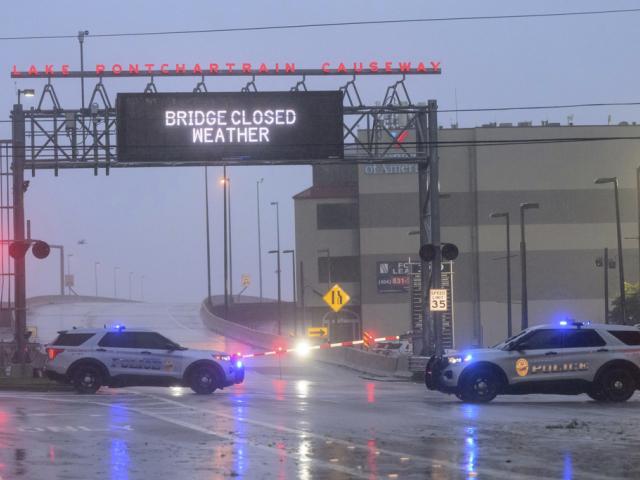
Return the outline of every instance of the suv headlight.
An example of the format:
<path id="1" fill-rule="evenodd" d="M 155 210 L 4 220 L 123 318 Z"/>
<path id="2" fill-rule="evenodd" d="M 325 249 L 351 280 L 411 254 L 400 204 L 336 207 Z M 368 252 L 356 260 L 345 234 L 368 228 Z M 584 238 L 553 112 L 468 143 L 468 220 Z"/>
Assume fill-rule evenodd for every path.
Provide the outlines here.
<path id="1" fill-rule="evenodd" d="M 456 364 L 466 362 L 464 363 L 471 361 L 473 357 L 472 357 L 471 353 L 463 356 L 452 356 L 448 357 L 448 363 L 451 364 Z"/>

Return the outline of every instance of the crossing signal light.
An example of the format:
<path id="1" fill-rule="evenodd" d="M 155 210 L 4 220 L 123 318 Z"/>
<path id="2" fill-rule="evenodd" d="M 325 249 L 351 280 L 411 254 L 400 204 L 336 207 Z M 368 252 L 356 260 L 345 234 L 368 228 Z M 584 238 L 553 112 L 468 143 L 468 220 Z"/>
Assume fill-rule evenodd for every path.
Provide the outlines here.
<path id="1" fill-rule="evenodd" d="M 428 262 L 432 261 L 435 257 L 436 253 L 436 249 L 434 245 L 430 244 L 425 244 L 420 247 L 419 254 L 420 257 L 423 261 Z"/>
<path id="2" fill-rule="evenodd" d="M 29 243 L 25 242 L 12 242 L 9 246 L 9 254 L 13 259 L 23 258 L 29 248 Z"/>
<path id="3" fill-rule="evenodd" d="M 23 258 L 31 246 L 33 254 L 36 258 L 41 259 L 47 258 L 51 251 L 49 244 L 40 240 L 33 242 L 28 240 L 26 241 L 14 241 L 9 244 L 9 254 L 13 259 Z"/>
<path id="4" fill-rule="evenodd" d="M 449 243 L 445 243 L 444 245 L 443 243 L 441 250 L 443 259 L 448 261 L 453 260 L 457 258 L 459 254 L 459 250 L 457 246 L 453 244 Z"/>
<path id="5" fill-rule="evenodd" d="M 47 258 L 50 253 L 50 248 L 49 244 L 43 241 L 36 241 L 32 247 L 32 252 L 35 257 L 39 259 L 43 259 Z"/>
<path id="6" fill-rule="evenodd" d="M 453 260 L 457 258 L 459 254 L 459 250 L 457 246 L 453 244 L 449 243 L 444 243 L 441 247 L 441 253 L 442 259 L 448 261 Z M 429 262 L 434 260 L 437 252 L 436 247 L 432 244 L 425 244 L 420 247 L 419 254 L 420 258 L 425 262 Z"/>

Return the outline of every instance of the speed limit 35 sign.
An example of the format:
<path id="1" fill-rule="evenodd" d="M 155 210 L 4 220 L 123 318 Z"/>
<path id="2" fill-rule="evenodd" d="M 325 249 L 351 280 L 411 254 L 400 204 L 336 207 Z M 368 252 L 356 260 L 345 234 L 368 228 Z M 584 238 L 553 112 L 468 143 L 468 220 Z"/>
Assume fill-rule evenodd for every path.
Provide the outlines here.
<path id="1" fill-rule="evenodd" d="M 446 289 L 430 289 L 430 311 L 448 311 L 447 291 Z"/>

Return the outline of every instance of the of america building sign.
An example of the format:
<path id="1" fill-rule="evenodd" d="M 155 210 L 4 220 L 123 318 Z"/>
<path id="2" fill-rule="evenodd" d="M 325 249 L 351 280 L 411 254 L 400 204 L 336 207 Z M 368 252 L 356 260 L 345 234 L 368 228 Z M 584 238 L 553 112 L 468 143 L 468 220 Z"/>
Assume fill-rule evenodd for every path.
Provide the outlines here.
<path id="1" fill-rule="evenodd" d="M 315 92 L 255 92 L 119 94 L 116 102 L 118 159 L 122 162 L 162 162 L 185 163 L 201 161 L 239 160 L 245 163 L 274 160 L 339 159 L 343 154 L 342 92 L 337 91 Z"/>

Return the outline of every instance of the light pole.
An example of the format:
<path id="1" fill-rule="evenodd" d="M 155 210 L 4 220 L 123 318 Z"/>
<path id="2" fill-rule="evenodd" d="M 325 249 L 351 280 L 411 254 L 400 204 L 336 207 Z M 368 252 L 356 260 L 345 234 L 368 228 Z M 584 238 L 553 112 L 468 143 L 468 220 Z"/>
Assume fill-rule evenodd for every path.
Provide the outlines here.
<path id="1" fill-rule="evenodd" d="M 638 282 L 640 285 L 640 166 L 638 166 L 636 170 L 637 194 L 637 199 L 638 221 L 638 261 L 639 259 L 638 268 L 639 268 L 638 273 Z"/>
<path id="2" fill-rule="evenodd" d="M 21 105 L 20 99 L 22 93 L 25 97 L 34 97 L 35 95 L 35 90 L 33 89 L 19 89 L 17 90 L 18 98 L 18 105 Z"/>
<path id="3" fill-rule="evenodd" d="M 132 300 L 132 279 L 134 272 L 129 272 L 129 300 Z"/>
<path id="4" fill-rule="evenodd" d="M 210 230 L 209 207 L 208 177 L 208 166 L 205 166 L 205 215 L 206 237 L 206 243 L 207 275 L 207 303 L 211 308 L 211 292 L 212 288 L 211 277 L 211 263 L 210 240 Z M 141 278 L 141 295 L 143 300 L 142 284 L 144 277 L 143 275 Z"/>
<path id="5" fill-rule="evenodd" d="M 522 317 L 521 322 L 521 330 L 528 328 L 528 302 L 527 279 L 526 250 L 524 213 L 526 209 L 539 209 L 539 203 L 520 203 L 520 216 L 521 238 L 520 246 L 522 279 L 521 306 Z"/>
<path id="6" fill-rule="evenodd" d="M 100 262 L 99 261 L 95 261 L 97 262 L 94 262 L 94 271 L 95 291 L 95 296 L 98 297 L 98 266 L 100 266 Z"/>
<path id="7" fill-rule="evenodd" d="M 508 212 L 494 212 L 490 214 L 490 218 L 505 218 L 506 224 L 506 263 L 507 285 L 507 338 L 512 337 L 512 308 L 511 275 L 511 261 L 510 238 L 510 216 Z"/>
<path id="8" fill-rule="evenodd" d="M 608 252 L 608 248 L 604 248 L 604 257 L 600 257 L 596 258 L 595 263 L 596 267 L 604 267 L 604 324 L 609 323 L 609 286 L 608 269 L 612 269 L 615 268 L 615 260 L 609 258 Z"/>
<path id="9" fill-rule="evenodd" d="M 231 303 L 233 303 L 233 268 L 232 245 L 232 224 L 231 217 L 232 219 L 231 211 L 231 187 L 230 178 L 225 175 L 227 191 L 228 200 L 227 204 L 228 214 L 228 230 L 229 242 L 228 246 L 229 262 L 229 298 Z"/>
<path id="10" fill-rule="evenodd" d="M 144 280 L 145 276 L 141 274 L 140 279 L 140 296 L 141 300 L 144 300 Z"/>
<path id="11" fill-rule="evenodd" d="M 294 328 L 294 336 L 297 336 L 297 322 L 296 309 L 297 305 L 296 288 L 296 269 L 295 254 L 295 250 L 291 249 L 281 251 L 284 254 L 291 254 L 292 258 L 292 305 Z"/>
<path id="12" fill-rule="evenodd" d="M 51 250 L 52 249 L 59 249 L 60 251 L 59 264 L 60 262 L 60 295 L 63 296 L 65 295 L 64 288 L 64 246 L 62 245 L 50 245 Z"/>
<path id="13" fill-rule="evenodd" d="M 327 262 L 328 282 L 329 288 L 331 288 L 332 280 L 332 279 L 331 256 L 329 247 L 325 249 L 319 249 L 318 248 L 317 253 L 325 253 L 327 258 Z"/>
<path id="14" fill-rule="evenodd" d="M 258 255 L 259 277 L 259 293 L 260 301 L 262 304 L 263 298 L 262 268 L 261 247 L 261 233 L 260 210 L 260 186 L 263 182 L 263 178 L 259 179 L 261 180 L 256 181 L 257 197 L 257 222 L 258 244 Z"/>
<path id="15" fill-rule="evenodd" d="M 278 335 L 281 335 L 281 297 L 280 292 L 281 276 L 281 272 L 278 264 L 278 267 L 275 272 L 277 276 L 278 292 L 278 297 L 277 301 L 278 309 Z M 280 250 L 270 250 L 267 254 L 277 254 L 278 260 L 280 255 Z"/>
<path id="16" fill-rule="evenodd" d="M 121 267 L 115 266 L 114 269 L 114 298 L 117 298 L 117 274 L 120 268 Z"/>
<path id="17" fill-rule="evenodd" d="M 73 254 L 71 253 L 69 254 L 67 254 L 67 273 L 70 277 L 72 275 L 71 270 L 71 257 L 73 257 Z M 68 286 L 68 294 L 71 295 L 71 281 L 69 281 Z"/>
<path id="18" fill-rule="evenodd" d="M 277 296 L 279 316 L 278 323 L 278 335 L 282 334 L 281 333 L 281 274 L 280 251 L 280 239 L 279 216 L 279 202 L 271 202 L 270 204 L 276 208 L 276 222 L 277 244 Z"/>
<path id="19" fill-rule="evenodd" d="M 227 213 L 227 187 L 226 166 L 223 166 L 223 177 L 220 182 L 223 186 L 223 252 L 224 258 L 223 262 L 224 266 L 224 296 L 225 318 L 228 317 L 228 310 L 229 302 L 228 298 L 229 292 L 228 288 L 229 286 L 228 252 Z"/>
<path id="20" fill-rule="evenodd" d="M 627 319 L 626 314 L 626 298 L 624 284 L 624 276 L 623 257 L 622 244 L 621 227 L 619 203 L 618 181 L 616 177 L 603 177 L 595 180 L 594 184 L 602 184 L 613 183 L 614 187 L 615 209 L 617 235 L 618 257 L 619 286 L 620 292 L 620 307 L 622 318 L 622 323 L 626 324 Z"/>

